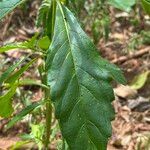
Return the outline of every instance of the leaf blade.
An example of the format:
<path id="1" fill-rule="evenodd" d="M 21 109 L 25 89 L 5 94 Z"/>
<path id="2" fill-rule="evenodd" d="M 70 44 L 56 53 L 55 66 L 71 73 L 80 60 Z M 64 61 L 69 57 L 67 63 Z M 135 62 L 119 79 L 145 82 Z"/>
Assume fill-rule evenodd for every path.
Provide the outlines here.
<path id="1" fill-rule="evenodd" d="M 111 121 L 114 116 L 114 112 L 111 103 L 114 98 L 113 90 L 110 84 L 110 81 L 112 78 L 124 84 L 125 80 L 120 70 L 115 66 L 109 63 L 100 57 L 95 47 L 91 41 L 86 35 L 71 12 L 66 8 L 59 3 L 58 4 L 56 14 L 56 20 L 55 24 L 54 37 L 51 45 L 48 51 L 47 63 L 48 75 L 48 83 L 51 89 L 51 98 L 55 105 L 56 117 L 59 121 L 62 133 L 67 142 L 71 150 L 81 149 L 85 150 L 90 149 L 98 149 L 105 150 L 107 143 L 108 139 L 111 135 Z"/>
<path id="2" fill-rule="evenodd" d="M 22 59 L 16 63 L 8 68 L 0 77 L 0 85 L 2 85 L 2 84 L 9 76 L 23 61 L 25 59 Z"/>
<path id="3" fill-rule="evenodd" d="M 45 89 L 49 89 L 49 87 L 44 84 L 42 84 L 39 80 L 35 80 L 27 78 L 25 79 L 20 80 L 18 84 L 19 84 L 19 86 L 33 85 L 41 87 Z"/>
<path id="4" fill-rule="evenodd" d="M 10 117 L 10 115 L 11 115 L 13 111 L 12 102 L 11 98 L 13 97 L 15 93 L 17 88 L 17 84 L 14 84 L 6 94 L 0 97 L 0 109 L 1 107 L 0 112 L 0 116 L 6 118 Z"/>
<path id="5" fill-rule="evenodd" d="M 0 0 L 0 20 L 6 15 L 19 5 L 26 0 L 8 0 L 10 1 L 6 0 L 2 0 L 1 2 Z"/>
<path id="6" fill-rule="evenodd" d="M 150 71 L 145 71 L 147 72 L 144 72 L 136 76 L 135 77 L 131 83 L 130 86 L 132 89 L 138 90 L 142 88 L 145 84 L 148 79 L 148 77 L 150 73 Z"/>
<path id="7" fill-rule="evenodd" d="M 1 47 L 0 48 L 0 53 L 2 53 L 10 50 L 19 49 L 29 49 L 34 50 L 35 48 L 36 43 L 38 34 L 35 34 L 32 38 L 27 40 L 27 41 L 22 42 L 18 42 L 5 45 Z"/>
<path id="8" fill-rule="evenodd" d="M 21 77 L 21 76 L 33 63 L 38 59 L 36 58 L 34 59 L 33 59 L 24 66 L 17 71 L 13 74 L 10 76 L 11 77 L 7 79 L 6 82 L 10 84 L 12 84 Z"/>
<path id="9" fill-rule="evenodd" d="M 132 6 L 135 5 L 136 1 L 137 0 L 128 0 L 124 1 L 120 0 L 108 0 L 108 3 L 114 7 L 115 7 L 121 10 L 128 12 L 130 12 Z"/>
<path id="10" fill-rule="evenodd" d="M 25 108 L 12 119 L 7 125 L 7 129 L 11 128 L 14 124 L 21 120 L 22 120 L 23 117 L 30 113 L 36 108 L 42 104 L 40 103 L 32 103 L 32 104 L 28 106 Z"/>

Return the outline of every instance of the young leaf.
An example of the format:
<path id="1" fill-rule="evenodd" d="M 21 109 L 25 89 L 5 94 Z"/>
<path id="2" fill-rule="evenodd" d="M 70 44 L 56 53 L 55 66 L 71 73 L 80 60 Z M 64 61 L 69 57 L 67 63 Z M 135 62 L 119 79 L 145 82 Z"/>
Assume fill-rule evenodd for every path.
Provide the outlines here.
<path id="1" fill-rule="evenodd" d="M 18 84 L 14 84 L 6 94 L 0 97 L 0 115 L 1 117 L 5 117 L 6 118 L 11 116 L 9 115 L 11 115 L 13 111 L 12 102 L 12 98 L 16 91 L 17 85 Z"/>
<path id="2" fill-rule="evenodd" d="M 108 3 L 114 7 L 115 7 L 121 10 L 128 12 L 130 11 L 132 6 L 135 5 L 136 1 L 137 0 L 108 0 Z"/>
<path id="3" fill-rule="evenodd" d="M 32 60 L 23 67 L 21 68 L 13 74 L 10 76 L 11 77 L 7 79 L 6 82 L 10 84 L 12 84 L 17 80 L 18 80 L 23 73 L 37 60 L 36 58 Z"/>
<path id="4" fill-rule="evenodd" d="M 19 5 L 26 0 L 0 0 L 0 20 L 6 15 Z"/>
<path id="5" fill-rule="evenodd" d="M 40 122 L 41 123 L 35 124 L 31 124 L 31 131 L 30 136 L 35 142 L 36 144 L 37 142 L 38 149 L 41 150 L 42 150 L 43 145 L 43 141 L 41 139 L 42 136 L 43 138 L 45 126 L 44 124 Z"/>
<path id="6" fill-rule="evenodd" d="M 80 149 L 85 150 L 89 149 L 106 150 L 106 147 L 108 139 L 111 135 L 111 121 L 114 117 L 114 111 L 112 107 L 111 103 L 114 98 L 113 90 L 110 84 L 112 78 L 116 80 L 121 83 L 125 83 L 125 80 L 120 69 L 100 57 L 94 45 L 81 28 L 77 20 L 69 10 L 63 6 L 58 2 L 56 13 L 56 19 L 55 23 L 54 36 L 50 47 L 48 51 L 47 62 L 46 61 L 48 72 L 48 83 L 51 89 L 51 98 L 54 103 L 56 117 L 59 121 L 59 122 L 63 137 L 65 138 L 71 150 L 76 150 Z"/>
<path id="7" fill-rule="evenodd" d="M 23 109 L 20 113 L 15 116 L 7 125 L 7 129 L 11 128 L 15 123 L 21 120 L 22 120 L 23 117 L 30 113 L 36 108 L 42 104 L 40 103 L 32 103 L 32 104 Z"/>
<path id="8" fill-rule="evenodd" d="M 50 41 L 48 36 L 46 36 L 42 37 L 38 42 L 38 45 L 41 49 L 46 50 L 49 48 L 50 42 Z"/>
<path id="9" fill-rule="evenodd" d="M 37 39 L 38 34 L 35 34 L 32 38 L 27 41 L 23 42 L 14 43 L 2 46 L 1 48 L 0 46 L 0 53 L 2 53 L 10 50 L 17 49 L 29 49 L 34 50 Z"/>

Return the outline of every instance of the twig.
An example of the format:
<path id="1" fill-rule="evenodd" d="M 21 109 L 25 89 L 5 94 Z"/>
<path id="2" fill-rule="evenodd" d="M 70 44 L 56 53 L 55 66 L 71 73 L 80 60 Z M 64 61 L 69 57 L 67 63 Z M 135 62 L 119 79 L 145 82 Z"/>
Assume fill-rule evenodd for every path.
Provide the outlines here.
<path id="1" fill-rule="evenodd" d="M 150 47 L 146 47 L 146 48 L 134 53 L 135 54 L 133 54 L 126 56 L 122 56 L 119 58 L 115 59 L 110 62 L 115 63 L 119 64 L 124 63 L 124 62 L 134 58 L 137 58 L 149 52 L 150 52 Z"/>

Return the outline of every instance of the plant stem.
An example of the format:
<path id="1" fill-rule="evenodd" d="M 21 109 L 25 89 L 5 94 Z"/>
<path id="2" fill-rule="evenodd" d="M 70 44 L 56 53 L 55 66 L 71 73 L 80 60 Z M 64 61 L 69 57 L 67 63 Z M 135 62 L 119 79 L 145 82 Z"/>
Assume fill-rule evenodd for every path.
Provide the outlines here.
<path id="1" fill-rule="evenodd" d="M 46 115 L 46 130 L 44 142 L 45 146 L 45 150 L 46 150 L 50 149 L 48 147 L 50 142 L 51 128 L 52 112 L 52 106 L 50 98 L 50 89 L 45 89 L 45 97 L 46 113 L 45 111 Z M 50 37 L 52 41 L 54 30 L 55 21 L 56 9 L 56 0 L 52 0 L 51 11 L 50 10 L 51 15 L 50 13 L 51 19 L 51 34 L 50 32 L 51 37 Z M 45 69 L 45 73 L 44 80 L 46 86 L 47 84 L 47 76 L 46 67 Z"/>
<path id="2" fill-rule="evenodd" d="M 45 118 L 46 122 L 45 120 L 46 124 L 45 133 L 43 137 L 43 142 L 44 150 L 48 150 L 49 148 L 48 149 L 50 141 L 51 129 L 52 112 L 52 106 L 50 96 L 50 90 L 49 88 L 45 88 L 44 90 L 45 98 L 44 96 L 45 106 Z M 42 67 L 39 67 L 39 70 L 41 78 L 42 83 L 47 86 L 47 77 L 46 68 L 44 66 L 40 66 Z"/>
<path id="3" fill-rule="evenodd" d="M 55 20 L 56 8 L 56 2 L 57 1 L 53 0 L 53 5 L 52 3 L 53 11 L 53 21 L 52 19 L 53 25 L 52 23 L 53 27 L 53 30 L 52 30 L 54 33 L 54 28 Z"/>
<path id="4" fill-rule="evenodd" d="M 52 20 L 51 25 L 52 23 L 51 28 L 51 41 L 53 37 L 55 23 L 56 9 L 56 0 L 52 0 Z"/>
<path id="5" fill-rule="evenodd" d="M 45 143 L 45 149 L 48 150 L 48 146 L 50 142 L 51 127 L 52 113 L 52 107 L 50 99 L 50 91 L 46 89 L 45 91 L 45 95 L 46 107 L 46 128 Z"/>

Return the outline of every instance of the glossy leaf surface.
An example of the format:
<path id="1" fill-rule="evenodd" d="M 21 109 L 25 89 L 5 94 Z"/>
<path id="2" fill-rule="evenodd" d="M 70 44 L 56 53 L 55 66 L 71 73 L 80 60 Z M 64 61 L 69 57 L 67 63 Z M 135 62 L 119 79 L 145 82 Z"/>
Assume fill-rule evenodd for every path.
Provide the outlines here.
<path id="1" fill-rule="evenodd" d="M 114 79 L 119 82 L 124 84 L 125 80 L 119 68 L 100 57 L 94 45 L 81 28 L 76 19 L 70 11 L 59 3 L 58 4 L 56 14 L 56 19 L 55 24 L 54 35 L 51 46 L 48 51 L 47 65 L 48 73 L 48 83 L 51 88 L 51 98 L 54 103 L 56 112 L 56 117 L 59 121 L 59 122 L 63 137 L 65 138 L 71 150 L 106 150 L 106 147 L 108 139 L 111 135 L 111 121 L 114 117 L 114 112 L 111 103 L 114 99 L 113 89 L 110 84 L 110 80 Z"/>

